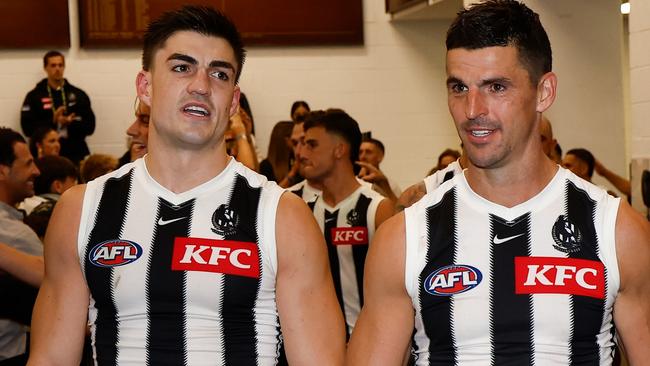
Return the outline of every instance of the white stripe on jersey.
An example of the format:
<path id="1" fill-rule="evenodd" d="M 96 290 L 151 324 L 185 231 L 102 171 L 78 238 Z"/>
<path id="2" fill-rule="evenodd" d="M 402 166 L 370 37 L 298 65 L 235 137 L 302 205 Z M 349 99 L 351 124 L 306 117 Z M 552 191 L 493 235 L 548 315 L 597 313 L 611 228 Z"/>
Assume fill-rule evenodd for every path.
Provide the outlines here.
<path id="1" fill-rule="evenodd" d="M 453 176 L 457 175 L 463 171 L 459 163 L 459 160 L 456 160 L 443 169 L 436 172 L 435 173 L 424 178 L 426 193 L 430 193 L 440 186 L 441 184 L 445 182 L 445 178 L 447 174 L 451 172 Z"/>

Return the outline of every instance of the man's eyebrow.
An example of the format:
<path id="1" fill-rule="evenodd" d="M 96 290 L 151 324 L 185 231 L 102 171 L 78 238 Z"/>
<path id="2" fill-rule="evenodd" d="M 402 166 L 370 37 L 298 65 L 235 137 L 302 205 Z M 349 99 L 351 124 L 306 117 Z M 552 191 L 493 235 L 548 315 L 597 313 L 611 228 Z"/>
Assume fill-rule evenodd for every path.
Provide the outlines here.
<path id="1" fill-rule="evenodd" d="M 512 83 L 511 79 L 504 77 L 500 77 L 498 78 L 486 79 L 481 81 L 480 86 L 485 86 L 497 83 L 498 84 L 510 84 Z"/>
<path id="2" fill-rule="evenodd" d="M 167 61 L 174 60 L 184 61 L 193 65 L 197 65 L 198 61 L 194 58 L 188 55 L 178 53 L 174 53 L 167 58 Z"/>
<path id="3" fill-rule="evenodd" d="M 231 69 L 234 73 L 235 69 L 234 66 L 230 63 L 226 61 L 216 60 L 209 62 L 209 67 L 213 68 L 218 67 L 222 68 L 226 68 Z"/>
<path id="4" fill-rule="evenodd" d="M 454 84 L 464 84 L 461 80 L 455 77 L 451 76 L 449 78 L 448 76 L 446 83 L 447 85 Z"/>

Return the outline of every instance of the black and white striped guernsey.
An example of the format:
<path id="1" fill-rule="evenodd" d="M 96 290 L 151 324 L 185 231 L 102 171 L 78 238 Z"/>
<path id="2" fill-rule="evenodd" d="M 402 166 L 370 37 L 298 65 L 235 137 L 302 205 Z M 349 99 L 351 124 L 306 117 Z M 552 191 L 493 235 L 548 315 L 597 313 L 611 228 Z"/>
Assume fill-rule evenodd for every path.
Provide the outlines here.
<path id="1" fill-rule="evenodd" d="M 181 194 L 174 194 L 155 182 L 148 173 L 142 158 L 114 172 L 89 183 L 85 193 L 78 239 L 81 264 L 90 292 L 89 318 L 94 354 L 99 365 L 276 365 L 281 338 L 275 298 L 276 263 L 275 222 L 277 206 L 283 189 L 232 159 L 223 172 L 209 181 Z"/>
<path id="2" fill-rule="evenodd" d="M 301 198 L 306 202 L 312 201 L 318 197 L 321 193 L 321 191 L 315 188 L 308 184 L 306 179 L 303 179 L 302 181 L 286 189 L 295 194 Z"/>
<path id="3" fill-rule="evenodd" d="M 350 195 L 334 207 L 327 205 L 320 196 L 313 202 L 309 204 L 324 235 L 327 244 L 330 267 L 332 273 L 336 294 L 346 322 L 348 335 L 350 335 L 363 305 L 363 279 L 365 260 L 368 250 L 368 246 L 375 232 L 375 222 L 377 207 L 384 197 L 366 185 L 361 185 Z"/>
<path id="4" fill-rule="evenodd" d="M 418 365 L 611 365 L 614 351 L 614 329 L 612 309 L 619 286 L 619 276 L 615 248 L 615 225 L 619 200 L 610 196 L 603 190 L 577 177 L 567 170 L 560 169 L 544 190 L 526 202 L 509 209 L 488 201 L 471 190 L 463 174 L 457 175 L 405 211 L 406 239 L 406 261 L 405 286 L 412 300 L 415 312 L 413 347 Z"/>
<path id="5" fill-rule="evenodd" d="M 463 169 L 462 169 L 458 159 L 450 164 L 442 170 L 439 170 L 432 174 L 424 178 L 425 189 L 427 193 L 431 192 L 437 188 L 442 184 L 447 181 L 451 179 L 456 175 L 462 173 Z"/>

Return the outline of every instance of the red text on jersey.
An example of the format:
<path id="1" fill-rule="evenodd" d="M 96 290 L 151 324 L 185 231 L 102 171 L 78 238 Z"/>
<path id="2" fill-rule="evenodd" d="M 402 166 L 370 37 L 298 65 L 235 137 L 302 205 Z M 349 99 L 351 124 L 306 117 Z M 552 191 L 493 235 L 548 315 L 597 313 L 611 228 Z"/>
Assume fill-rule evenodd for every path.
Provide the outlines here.
<path id="1" fill-rule="evenodd" d="M 520 294 L 529 294 L 548 293 L 577 295 L 605 299 L 605 283 L 604 264 L 598 261 L 580 259 L 549 257 L 515 257 L 515 293 Z"/>
<path id="2" fill-rule="evenodd" d="M 331 229 L 331 236 L 333 245 L 359 245 L 368 244 L 368 231 L 366 227 L 336 227 Z"/>
<path id="3" fill-rule="evenodd" d="M 235 241 L 185 237 L 175 237 L 172 261 L 172 270 L 178 270 L 211 272 L 235 275 L 255 278 L 259 278 L 259 257 L 256 243 Z"/>

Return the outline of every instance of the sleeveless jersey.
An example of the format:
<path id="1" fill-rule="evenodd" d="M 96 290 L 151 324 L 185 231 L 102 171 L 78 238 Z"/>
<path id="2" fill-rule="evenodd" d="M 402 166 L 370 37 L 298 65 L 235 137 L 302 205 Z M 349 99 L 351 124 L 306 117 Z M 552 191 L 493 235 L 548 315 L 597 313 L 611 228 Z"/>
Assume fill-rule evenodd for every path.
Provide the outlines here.
<path id="1" fill-rule="evenodd" d="M 306 178 L 300 182 L 286 189 L 302 198 L 306 203 L 312 201 L 321 194 L 321 191 L 314 188 L 308 184 Z"/>
<path id="2" fill-rule="evenodd" d="M 406 261 L 405 286 L 412 300 L 415 312 L 413 347 L 417 365 L 612 365 L 614 345 L 613 305 L 619 286 L 619 276 L 615 248 L 615 225 L 619 200 L 560 167 L 554 178 L 539 194 L 522 204 L 508 208 L 489 202 L 471 190 L 463 173 L 458 175 L 405 211 L 406 237 Z"/>
<path id="3" fill-rule="evenodd" d="M 431 175 L 427 176 L 424 180 L 426 191 L 427 193 L 431 192 L 440 186 L 440 185 L 449 180 L 463 171 L 460 165 L 458 160 L 456 160 L 443 169 L 438 171 Z"/>
<path id="4" fill-rule="evenodd" d="M 148 173 L 143 158 L 89 183 L 85 192 L 78 238 L 80 262 L 90 291 L 89 318 L 94 355 L 98 365 L 275 365 L 281 338 L 275 298 L 275 284 L 277 264 L 275 237 L 276 209 L 283 189 L 232 159 L 223 172 L 209 181 L 183 193 L 176 194 L 159 185 Z"/>
<path id="5" fill-rule="evenodd" d="M 378 205 L 385 198 L 365 185 L 360 187 L 334 207 L 327 206 L 320 195 L 315 202 L 308 203 L 312 208 L 317 221 L 324 234 L 328 249 L 329 261 L 338 300 L 346 322 L 348 335 L 350 335 L 363 305 L 363 277 L 365 260 L 368 250 L 368 245 L 375 231 L 375 218 Z"/>

